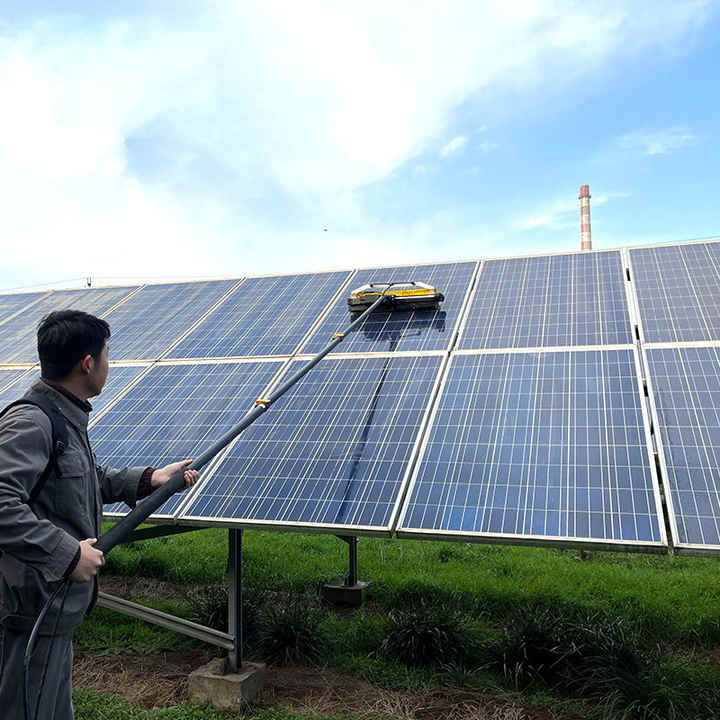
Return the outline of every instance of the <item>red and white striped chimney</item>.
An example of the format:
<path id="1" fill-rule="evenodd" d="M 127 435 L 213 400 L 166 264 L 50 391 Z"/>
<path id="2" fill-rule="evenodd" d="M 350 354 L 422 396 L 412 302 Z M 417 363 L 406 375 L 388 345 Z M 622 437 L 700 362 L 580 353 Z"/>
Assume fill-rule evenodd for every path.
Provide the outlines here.
<path id="1" fill-rule="evenodd" d="M 589 185 L 582 185 L 580 188 L 579 201 L 580 199 L 581 227 L 580 231 L 581 245 L 581 250 L 586 251 L 592 249 L 590 213 L 590 198 Z"/>

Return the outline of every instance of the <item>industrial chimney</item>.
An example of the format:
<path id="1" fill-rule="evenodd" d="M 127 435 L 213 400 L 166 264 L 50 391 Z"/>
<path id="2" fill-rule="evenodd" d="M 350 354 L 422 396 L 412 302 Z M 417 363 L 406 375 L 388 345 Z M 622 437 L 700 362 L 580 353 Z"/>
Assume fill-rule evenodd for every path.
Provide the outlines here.
<path id="1" fill-rule="evenodd" d="M 587 251 L 592 249 L 590 214 L 590 198 L 589 185 L 581 185 L 579 195 L 581 219 L 581 230 L 580 234 L 581 240 L 581 251 Z"/>

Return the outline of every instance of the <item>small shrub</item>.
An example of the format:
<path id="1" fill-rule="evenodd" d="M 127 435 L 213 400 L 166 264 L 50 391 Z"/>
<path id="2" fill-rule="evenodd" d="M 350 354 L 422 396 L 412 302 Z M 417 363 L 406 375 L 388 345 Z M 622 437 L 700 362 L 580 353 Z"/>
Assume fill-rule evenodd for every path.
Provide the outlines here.
<path id="1" fill-rule="evenodd" d="M 558 679 L 558 666 L 563 658 L 563 651 L 556 643 L 559 620 L 547 611 L 535 613 L 520 618 L 504 631 L 502 636 L 485 644 L 483 648 L 487 666 L 500 672 L 506 680 L 517 690 L 539 681 L 552 686 Z"/>
<path id="2" fill-rule="evenodd" d="M 224 632 L 228 631 L 229 625 L 228 621 L 229 613 L 228 603 L 229 597 L 228 587 L 224 585 L 208 585 L 193 588 L 188 591 L 187 595 L 192 608 L 192 619 L 198 623 Z M 242 615 L 242 623 L 243 641 L 245 645 L 252 644 L 256 637 L 261 600 L 255 593 L 247 592 L 243 594 Z"/>
<path id="3" fill-rule="evenodd" d="M 614 720 L 619 717 L 629 720 L 709 720 L 717 717 L 720 706 L 720 684 L 717 677 L 705 677 L 701 670 L 654 663 L 645 672 L 636 678 L 627 680 L 616 687 L 608 689 L 601 701 L 601 716 L 606 720 Z"/>
<path id="4" fill-rule="evenodd" d="M 466 628 L 458 615 L 452 610 L 441 607 L 426 607 L 404 611 L 392 610 L 388 618 L 387 634 L 380 648 L 381 654 L 410 666 L 419 667 L 448 664 L 457 661 L 469 653 L 472 643 Z"/>
<path id="5" fill-rule="evenodd" d="M 193 608 L 193 617 L 195 621 L 201 624 L 224 632 L 228 631 L 228 588 L 224 585 L 207 585 L 207 586 L 191 588 L 187 594 Z"/>
<path id="6" fill-rule="evenodd" d="M 257 636 L 257 649 L 266 661 L 274 665 L 313 664 L 319 662 L 328 646 L 328 639 L 324 630 L 321 626 L 322 617 L 318 612 L 298 603 L 287 606 L 267 606 L 259 620 Z"/>
<path id="7" fill-rule="evenodd" d="M 611 619 L 595 616 L 590 616 L 585 619 L 568 627 L 563 628 L 557 639 L 560 645 L 566 648 L 565 661 L 560 671 L 567 689 L 582 697 L 605 697 L 612 693 L 620 693 L 629 696 L 645 694 L 644 684 L 655 655 L 650 650 L 641 650 L 635 631 L 620 619 Z"/>

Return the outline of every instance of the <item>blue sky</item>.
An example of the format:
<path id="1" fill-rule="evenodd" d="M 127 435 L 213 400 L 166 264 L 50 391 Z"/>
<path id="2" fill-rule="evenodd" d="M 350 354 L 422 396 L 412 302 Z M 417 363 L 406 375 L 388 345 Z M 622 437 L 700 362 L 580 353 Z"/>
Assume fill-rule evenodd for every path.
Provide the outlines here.
<path id="1" fill-rule="evenodd" d="M 590 184 L 594 248 L 719 235 L 720 6 L 709 0 L 572 2 L 537 0 L 510 2 L 247 2 L 170 3 L 20 2 L 0 6 L 0 191 L 2 199 L 0 289 L 71 285 L 89 274 L 98 285 L 123 280 L 233 276 L 556 251 L 579 247 L 578 185 Z"/>

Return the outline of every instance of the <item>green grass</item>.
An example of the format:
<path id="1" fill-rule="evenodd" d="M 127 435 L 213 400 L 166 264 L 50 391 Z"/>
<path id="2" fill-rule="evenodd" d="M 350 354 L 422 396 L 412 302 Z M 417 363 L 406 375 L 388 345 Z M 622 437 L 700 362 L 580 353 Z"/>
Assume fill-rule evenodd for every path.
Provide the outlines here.
<path id="1" fill-rule="evenodd" d="M 720 642 L 720 565 L 713 559 L 593 552 L 590 560 L 581 561 L 577 551 L 465 544 L 361 538 L 359 544 L 360 577 L 370 581 L 370 600 L 383 608 L 404 607 L 416 600 L 430 598 L 492 622 L 502 622 L 531 608 L 569 608 L 620 616 L 638 626 L 646 636 L 661 640 L 713 645 Z M 347 548 L 336 537 L 247 531 L 244 538 L 244 578 L 248 592 L 267 590 L 294 594 L 316 592 L 323 583 L 347 573 Z M 224 583 L 227 554 L 227 531 L 212 529 L 117 547 L 108 558 L 107 571 L 124 575 L 155 577 L 177 582 Z"/>
<path id="2" fill-rule="evenodd" d="M 707 718 L 709 708 L 720 703 L 720 669 L 693 661 L 694 653 L 720 645 L 720 570 L 717 560 L 653 555 L 593 552 L 580 557 L 579 551 L 360 538 L 359 547 L 360 577 L 371 582 L 368 605 L 355 613 L 335 613 L 320 604 L 319 590 L 323 583 L 347 573 L 347 546 L 334 537 L 250 531 L 244 537 L 244 590 L 255 614 L 264 607 L 298 602 L 325 613 L 319 630 L 330 640 L 324 648 L 323 664 L 343 668 L 379 687 L 402 691 L 455 687 L 519 697 L 523 703 L 589 718 L 614 718 L 636 700 L 639 704 L 628 718 Z M 527 676 L 521 682 L 482 656 L 485 648 L 497 646 L 506 631 L 533 617 L 547 617 L 560 628 L 559 643 L 580 624 L 590 629 L 625 627 L 640 658 L 646 658 L 642 677 L 633 680 L 631 665 L 616 668 L 620 676 L 630 668 L 626 684 L 621 691 L 601 660 L 577 696 L 571 696 L 542 673 Z M 107 570 L 120 575 L 152 577 L 179 583 L 224 584 L 227 558 L 227 531 L 214 529 L 157 539 L 116 548 L 108 558 Z M 443 615 L 459 614 L 478 654 L 440 665 L 411 669 L 380 650 L 387 635 L 391 611 L 440 607 Z M 191 646 L 193 641 L 102 610 L 89 620 L 77 635 L 80 648 L 104 652 L 171 650 Z M 191 590 L 187 604 L 148 603 L 171 613 L 193 617 L 199 598 L 214 596 L 201 586 L 193 607 Z M 123 718 L 227 717 L 223 715 L 118 715 Z M 258 658 L 257 639 L 248 634 L 249 656 Z M 676 703 L 694 711 L 673 715 Z M 295 717 L 282 715 L 247 715 L 260 719 Z M 183 707 L 171 712 L 192 712 Z M 113 718 L 117 715 L 87 716 Z"/>
<path id="3" fill-rule="evenodd" d="M 222 711 L 191 704 L 184 704 L 171 708 L 157 708 L 150 710 L 145 710 L 115 695 L 76 688 L 73 692 L 73 702 L 76 720 L 309 720 L 309 716 L 295 714 L 279 709 L 250 708 L 244 711 Z M 326 716 L 312 715 L 312 720 L 346 720 L 339 716 Z"/>
<path id="4" fill-rule="evenodd" d="M 89 651 L 101 654 L 109 654 L 127 652 L 146 653 L 187 650 L 196 644 L 193 640 L 185 636 L 103 608 L 97 607 L 75 633 L 75 646 L 78 650 Z M 177 616 L 186 617 L 190 614 L 190 608 L 179 604 L 144 600 L 144 604 L 154 608 Z"/>

